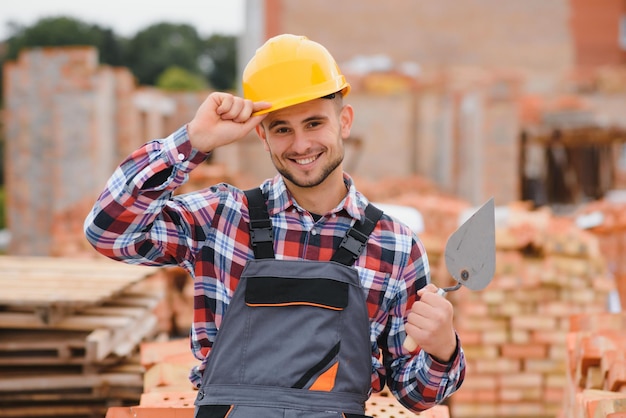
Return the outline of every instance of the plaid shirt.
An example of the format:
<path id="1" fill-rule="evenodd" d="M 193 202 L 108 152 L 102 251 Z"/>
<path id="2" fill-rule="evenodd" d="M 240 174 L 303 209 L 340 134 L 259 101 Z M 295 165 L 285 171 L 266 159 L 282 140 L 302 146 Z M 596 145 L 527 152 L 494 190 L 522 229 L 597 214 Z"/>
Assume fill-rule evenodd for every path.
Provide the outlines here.
<path id="1" fill-rule="evenodd" d="M 214 339 L 246 261 L 255 257 L 249 243 L 248 221 L 249 216 L 243 191 L 226 184 L 219 184 L 197 192 L 174 196 L 173 191 L 187 180 L 190 171 L 205 160 L 208 155 L 191 148 L 185 126 L 165 139 L 151 141 L 137 150 L 118 167 L 85 221 L 85 234 L 97 251 L 111 258 L 133 264 L 156 265 L 178 264 L 190 272 L 195 282 L 194 317 L 191 333 L 191 350 L 202 363 L 190 373 L 192 382 L 198 385 Z M 416 291 L 430 281 L 429 265 L 423 245 L 408 227 L 383 214 L 371 235 L 363 252 L 354 264 L 367 297 L 372 358 L 372 391 L 381 391 L 386 382 L 402 404 L 417 412 L 441 402 L 459 388 L 464 378 L 465 364 L 463 352 L 457 338 L 457 350 L 450 363 L 441 363 L 422 351 L 409 353 L 401 346 L 406 335 L 404 327 L 407 308 L 416 300 Z M 356 189 L 350 176 L 343 175 L 349 193 L 337 207 L 317 221 L 292 198 L 280 176 L 265 181 L 261 187 L 268 199 L 268 211 L 273 224 L 275 254 L 277 259 L 329 260 L 346 232 L 355 221 L 363 218 L 367 200 Z"/>

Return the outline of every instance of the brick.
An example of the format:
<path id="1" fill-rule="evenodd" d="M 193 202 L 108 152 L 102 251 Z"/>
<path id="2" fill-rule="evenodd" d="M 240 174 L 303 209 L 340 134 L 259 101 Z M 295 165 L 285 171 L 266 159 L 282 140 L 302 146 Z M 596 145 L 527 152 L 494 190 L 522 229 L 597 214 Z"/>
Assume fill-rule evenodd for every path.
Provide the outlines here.
<path id="1" fill-rule="evenodd" d="M 464 347 L 468 347 L 480 344 L 482 340 L 482 333 L 479 331 L 468 331 L 464 329 L 457 329 L 457 331 Z"/>
<path id="2" fill-rule="evenodd" d="M 584 380 L 584 389 L 597 389 L 601 390 L 604 386 L 604 379 L 605 375 L 604 374 L 599 366 L 589 367 L 587 370 L 586 376 Z"/>
<path id="3" fill-rule="evenodd" d="M 475 390 L 492 389 L 497 387 L 498 380 L 499 376 L 496 374 L 483 374 L 471 373 L 471 376 L 464 380 L 462 387 L 465 390 Z"/>
<path id="4" fill-rule="evenodd" d="M 561 345 L 565 345 L 567 336 L 565 332 L 558 330 L 548 330 L 544 331 L 538 330 L 540 331 L 529 331 L 531 340 L 535 342 L 540 344 Z M 564 327 L 560 326 L 557 328 L 562 329 L 566 327 Z"/>
<path id="5" fill-rule="evenodd" d="M 451 416 L 458 418 L 495 417 L 500 417 L 496 405 L 492 404 L 476 403 L 465 403 L 461 404 L 453 404 L 451 407 Z"/>
<path id="6" fill-rule="evenodd" d="M 463 349 L 465 354 L 467 358 L 495 359 L 499 358 L 499 347 L 495 345 L 488 345 L 482 344 L 478 346 L 464 346 Z"/>
<path id="7" fill-rule="evenodd" d="M 611 363 L 606 374 L 606 383 L 607 389 L 616 392 L 626 389 L 626 361 L 622 360 Z"/>
<path id="8" fill-rule="evenodd" d="M 524 316 L 519 316 L 511 318 L 511 324 L 512 328 L 530 330 L 557 330 L 557 322 L 555 318 L 538 315 L 526 315 Z"/>
<path id="9" fill-rule="evenodd" d="M 500 358 L 496 359 L 481 359 L 471 360 L 470 367 L 478 373 L 516 373 L 522 371 L 522 363 L 519 359 Z"/>
<path id="10" fill-rule="evenodd" d="M 486 331 L 482 333 L 482 340 L 484 344 L 492 345 L 505 343 L 505 342 L 509 341 L 509 336 L 508 331 L 504 330 L 500 331 L 496 330 L 494 331 Z"/>
<path id="11" fill-rule="evenodd" d="M 523 359 L 542 359 L 546 358 L 547 354 L 547 346 L 540 344 L 519 344 L 507 343 L 501 345 L 501 350 L 502 356 L 506 358 Z"/>
<path id="12" fill-rule="evenodd" d="M 451 399 L 453 403 L 483 403 L 494 404 L 498 402 L 500 398 L 496 388 L 470 389 L 463 388 L 456 392 Z"/>
<path id="13" fill-rule="evenodd" d="M 547 374 L 544 374 L 545 388 L 565 388 L 568 383 L 568 379 L 564 374 L 560 373 L 551 373 Z"/>
<path id="14" fill-rule="evenodd" d="M 506 388 L 518 388 L 539 387 L 543 384 L 544 380 L 542 373 L 525 373 L 511 373 L 503 374 L 498 376 L 498 383 L 501 387 Z"/>
<path id="15" fill-rule="evenodd" d="M 541 402 L 520 402 L 518 403 L 503 403 L 499 404 L 497 408 L 498 412 L 502 416 L 526 416 L 541 417 L 547 415 L 544 406 Z"/>
<path id="16" fill-rule="evenodd" d="M 541 401 L 544 397 L 543 389 L 540 387 L 536 387 L 532 388 L 525 388 L 521 389 L 517 388 L 504 388 L 499 391 L 499 399 L 504 402 L 513 402 L 536 401 Z"/>
<path id="17" fill-rule="evenodd" d="M 530 342 L 531 340 L 531 334 L 529 331 L 525 330 L 520 330 L 514 329 L 510 331 L 510 340 L 512 343 L 519 344 L 526 344 Z"/>
<path id="18" fill-rule="evenodd" d="M 565 373 L 565 360 L 545 359 L 533 359 L 525 358 L 523 364 L 524 362 L 524 370 L 531 372 L 538 372 L 546 374 L 555 373 Z"/>

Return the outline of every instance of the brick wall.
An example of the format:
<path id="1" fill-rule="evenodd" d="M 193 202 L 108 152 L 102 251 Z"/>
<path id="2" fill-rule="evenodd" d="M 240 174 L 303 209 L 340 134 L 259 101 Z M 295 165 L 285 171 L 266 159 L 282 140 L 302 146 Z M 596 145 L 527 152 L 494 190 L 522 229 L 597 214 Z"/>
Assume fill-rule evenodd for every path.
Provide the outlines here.
<path id="1" fill-rule="evenodd" d="M 96 50 L 76 47 L 64 49 L 62 53 L 55 49 L 35 49 L 21 54 L 17 62 L 6 64 L 5 117 L 7 174 L 6 179 L 8 207 L 8 223 L 12 236 L 9 253 L 20 254 L 47 255 L 55 246 L 54 234 L 64 232 L 56 215 L 66 212 L 80 203 L 85 195 L 92 194 L 105 169 L 111 166 L 111 151 L 115 136 L 111 124 L 102 123 L 114 111 L 112 90 L 116 80 L 114 72 L 98 66 Z"/>
<path id="2" fill-rule="evenodd" d="M 568 0 L 543 1 L 539 0 L 518 1 L 484 0 L 463 1 L 447 0 L 434 1 L 422 0 L 413 1 L 391 0 L 386 2 L 357 0 L 301 2 L 271 0 L 266 2 L 266 35 L 271 36 L 281 32 L 287 32 L 306 35 L 326 45 L 341 64 L 350 61 L 357 55 L 387 54 L 395 63 L 416 62 L 426 68 L 436 68 L 455 65 L 518 68 L 534 71 L 558 73 L 573 66 L 574 53 L 569 24 L 570 5 Z M 269 16 L 281 16 L 277 20 Z"/>
<path id="3" fill-rule="evenodd" d="M 191 118 L 207 93 L 168 95 L 161 91 L 136 87 L 134 78 L 128 69 L 103 66 L 99 64 L 96 50 L 88 47 L 66 47 L 62 48 L 40 48 L 23 51 L 16 61 L 5 64 L 5 108 L 4 117 L 6 144 L 6 175 L 8 227 L 11 234 L 9 253 L 15 255 L 94 255 L 93 251 L 84 238 L 82 224 L 85 216 L 113 170 L 130 152 L 149 139 L 163 137 L 179 127 Z"/>
<path id="4" fill-rule="evenodd" d="M 572 9 L 570 22 L 575 49 L 575 61 L 577 66 L 584 68 L 591 68 L 604 65 L 614 65 L 626 63 L 626 50 L 619 45 L 619 19 L 626 17 L 626 2 L 622 0 L 605 0 L 600 3 L 593 0 L 570 0 Z"/>

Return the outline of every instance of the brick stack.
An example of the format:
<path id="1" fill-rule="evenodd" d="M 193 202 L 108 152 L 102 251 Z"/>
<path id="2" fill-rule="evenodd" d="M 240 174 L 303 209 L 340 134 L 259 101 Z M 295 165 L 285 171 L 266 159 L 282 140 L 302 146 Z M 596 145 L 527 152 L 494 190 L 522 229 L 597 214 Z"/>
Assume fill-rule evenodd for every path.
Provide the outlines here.
<path id="1" fill-rule="evenodd" d="M 567 381 L 563 411 L 563 417 L 580 418 L 614 418 L 626 416 L 626 313 L 603 313 L 591 315 L 573 315 L 570 319 L 570 331 L 567 336 L 568 349 L 567 354 Z"/>
<path id="2" fill-rule="evenodd" d="M 521 204 L 511 204 L 506 209 L 509 215 L 497 225 L 496 242 L 496 272 L 492 283 L 483 291 L 473 292 L 463 288 L 449 295 L 454 304 L 457 328 L 467 356 L 468 368 L 464 385 L 452 398 L 451 413 L 455 418 L 514 417 L 555 417 L 562 405 L 566 383 L 566 344 L 570 315 L 578 313 L 588 314 L 605 311 L 608 293 L 615 288 L 607 273 L 595 236 L 577 227 L 572 220 L 555 216 L 547 209 L 531 211 Z"/>
<path id="3" fill-rule="evenodd" d="M 591 202 L 580 208 L 576 214 L 577 223 L 585 227 L 598 238 L 601 251 L 607 262 L 609 270 L 614 278 L 623 309 L 626 308 L 626 259 L 624 255 L 626 251 L 626 197 L 615 192 L 604 199 Z"/>
<path id="4" fill-rule="evenodd" d="M 141 346 L 141 354 L 140 361 L 146 371 L 144 375 L 144 390 L 139 405 L 128 407 L 112 407 L 108 409 L 106 418 L 139 418 L 143 417 L 158 418 L 192 418 L 194 411 L 194 403 L 197 393 L 188 379 L 190 368 L 199 362 L 192 356 L 188 339 L 175 339 L 177 340 L 145 342 Z M 414 414 L 408 411 L 386 390 L 380 393 L 372 395 L 366 404 L 366 414 L 378 418 L 391 418 L 400 416 L 430 418 L 451 418 L 448 406 L 440 405 L 418 414 Z"/>

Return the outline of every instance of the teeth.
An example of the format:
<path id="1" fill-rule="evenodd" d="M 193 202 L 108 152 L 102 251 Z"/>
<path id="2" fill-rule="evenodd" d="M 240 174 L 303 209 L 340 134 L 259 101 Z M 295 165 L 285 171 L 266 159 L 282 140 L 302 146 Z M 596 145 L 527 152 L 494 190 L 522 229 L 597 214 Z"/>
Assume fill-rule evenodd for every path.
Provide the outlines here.
<path id="1" fill-rule="evenodd" d="M 315 161 L 316 158 L 315 157 L 311 157 L 311 158 L 296 160 L 296 161 L 298 164 L 303 165 L 308 164 L 314 161 Z"/>

